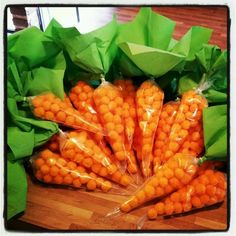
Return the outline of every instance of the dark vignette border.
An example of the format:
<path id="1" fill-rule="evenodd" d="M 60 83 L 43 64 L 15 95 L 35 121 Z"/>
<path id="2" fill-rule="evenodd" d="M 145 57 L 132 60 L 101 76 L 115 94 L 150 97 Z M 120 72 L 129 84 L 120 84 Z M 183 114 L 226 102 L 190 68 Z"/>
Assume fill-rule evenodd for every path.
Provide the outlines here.
<path id="1" fill-rule="evenodd" d="M 5 229 L 9 231 L 14 231 L 8 229 L 7 220 L 7 156 L 6 158 L 7 150 L 7 120 L 8 116 L 7 107 L 6 103 L 7 103 L 7 42 L 7 11 L 8 7 L 14 7 L 18 6 L 25 7 L 143 7 L 141 6 L 148 7 L 156 6 L 161 7 L 175 7 L 177 8 L 185 6 L 188 7 L 223 7 L 227 9 L 227 52 L 228 50 L 227 59 L 228 59 L 227 72 L 228 85 L 227 90 L 228 94 L 227 99 L 227 133 L 228 131 L 227 140 L 227 155 L 228 155 L 226 168 L 228 174 L 227 189 L 228 187 L 227 196 L 227 228 L 224 230 L 185 230 L 134 230 L 74 230 L 76 231 L 66 230 L 49 230 L 45 229 L 39 230 L 40 229 L 28 230 L 21 230 L 17 232 L 50 232 L 57 233 L 61 232 L 78 233 L 90 233 L 94 232 L 113 233 L 159 233 L 189 233 L 222 232 L 227 232 L 230 227 L 231 210 L 230 187 L 231 183 L 230 174 L 230 28 L 231 24 L 230 13 L 230 7 L 224 4 L 220 5 L 214 4 L 205 5 L 195 4 L 152 4 L 154 5 L 146 4 L 105 4 L 10 4 L 5 6 L 4 11 L 3 34 L 4 56 L 4 110 L 4 176 L 4 213 L 3 211 L 4 223 Z"/>

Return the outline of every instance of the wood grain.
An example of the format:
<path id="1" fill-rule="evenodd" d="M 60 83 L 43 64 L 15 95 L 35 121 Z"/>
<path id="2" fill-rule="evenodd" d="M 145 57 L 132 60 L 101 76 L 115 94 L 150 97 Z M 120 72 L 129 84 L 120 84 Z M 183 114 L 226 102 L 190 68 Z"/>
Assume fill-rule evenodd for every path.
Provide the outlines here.
<path id="1" fill-rule="evenodd" d="M 33 224 L 51 230 L 136 230 L 136 224 L 145 213 L 149 207 L 148 205 L 135 210 L 130 213 L 114 217 L 105 217 L 107 213 L 112 211 L 121 203 L 127 199 L 127 196 L 123 196 L 103 193 L 99 192 L 87 192 L 82 190 L 62 188 L 58 188 L 51 186 L 45 186 L 34 182 L 28 177 L 28 184 L 27 207 L 25 213 L 20 219 L 25 222 Z M 187 213 L 179 216 L 165 218 L 161 217 L 154 221 L 146 221 L 143 226 L 143 230 L 205 230 L 209 229 L 220 230 L 225 230 L 227 226 L 227 205 L 225 201 L 224 203 L 201 210 L 196 210 L 191 213 Z"/>

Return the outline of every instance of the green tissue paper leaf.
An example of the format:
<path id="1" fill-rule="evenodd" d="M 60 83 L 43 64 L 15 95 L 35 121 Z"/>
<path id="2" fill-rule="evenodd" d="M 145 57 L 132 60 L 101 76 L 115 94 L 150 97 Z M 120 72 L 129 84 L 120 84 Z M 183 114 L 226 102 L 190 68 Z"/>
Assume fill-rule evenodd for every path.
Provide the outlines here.
<path id="1" fill-rule="evenodd" d="M 166 50 L 169 45 L 175 26 L 175 22 L 161 15 L 157 14 L 152 11 L 150 7 L 144 7 L 140 9 L 140 10 L 133 21 L 119 25 L 119 34 L 117 38 L 117 42 L 118 44 L 126 42 L 131 43 L 144 45 L 164 50 Z"/>
<path id="2" fill-rule="evenodd" d="M 158 49 L 136 44 L 130 43 L 123 43 L 119 45 L 121 49 L 131 60 L 143 73 L 143 75 L 146 75 L 158 77 L 165 74 L 184 59 L 184 56 L 173 53 L 172 53 Z"/>
<path id="3" fill-rule="evenodd" d="M 19 109 L 15 99 L 8 98 L 7 103 L 9 115 L 7 134 L 7 143 L 11 150 L 14 155 L 14 160 L 21 159 L 32 154 L 34 147 L 41 145 L 47 141 L 53 134 L 57 133 L 59 129 L 57 124 L 53 122 L 40 120 L 34 118 L 30 118 L 29 113 Z M 22 139 L 24 136 L 24 143 L 22 143 Z"/>
<path id="4" fill-rule="evenodd" d="M 25 29 L 14 34 L 8 37 L 8 53 L 9 57 L 14 58 L 15 61 L 20 71 L 24 70 L 28 70 L 35 67 L 39 66 L 46 60 L 53 57 L 59 53 L 60 49 L 55 43 L 40 30 L 36 27 L 32 27 Z"/>
<path id="5" fill-rule="evenodd" d="M 216 106 L 209 107 L 203 110 L 203 116 L 204 138 L 205 150 L 205 157 L 206 159 L 215 160 L 226 160 L 227 156 L 227 105 L 218 105 Z"/>
<path id="6" fill-rule="evenodd" d="M 26 206 L 27 188 L 27 183 L 25 171 L 23 166 L 19 163 L 18 162 L 12 163 L 9 161 L 7 161 L 7 218 L 8 220 L 17 214 L 20 213 L 25 210 Z"/>
<path id="7" fill-rule="evenodd" d="M 76 29 L 64 29 L 54 22 L 51 23 L 47 29 L 46 32 L 59 42 L 62 46 L 64 50 L 68 53 L 72 61 L 78 66 L 84 70 L 91 73 L 100 74 L 105 74 L 108 72 L 111 65 L 116 55 L 117 49 L 117 44 L 116 46 L 115 41 L 117 34 L 117 23 L 114 18 L 110 23 L 94 31 L 84 34 L 76 33 Z M 66 37 L 69 35 L 74 37 Z M 63 35 L 68 35 L 64 38 Z"/>
<path id="8" fill-rule="evenodd" d="M 197 70 L 193 72 L 189 72 L 181 77 L 179 81 L 179 85 L 178 90 L 179 94 L 181 94 L 188 90 L 197 88 L 200 82 L 203 75 L 205 76 L 207 82 L 209 82 L 211 86 L 207 90 L 203 91 L 204 96 L 207 98 L 209 103 L 225 103 L 227 100 L 227 55 L 226 51 L 221 52 L 221 50 L 216 46 L 209 45 L 205 45 L 196 55 L 196 59 L 194 63 Z"/>
<path id="9" fill-rule="evenodd" d="M 179 54 L 184 55 L 186 56 L 185 60 L 191 60 L 195 59 L 195 53 L 199 51 L 202 48 L 203 44 L 207 43 L 210 39 L 212 32 L 212 30 L 204 27 L 194 26 L 190 28 L 190 29 L 175 45 L 171 50 L 171 52 Z"/>
<path id="10" fill-rule="evenodd" d="M 43 63 L 45 64 L 45 68 L 42 63 L 41 67 L 33 69 L 33 70 L 26 73 L 25 76 L 25 83 L 24 94 L 31 95 L 35 95 L 40 94 L 46 92 L 52 92 L 56 95 L 62 99 L 64 99 L 64 91 L 63 80 L 66 66 L 66 62 L 62 51 L 59 54 Z"/>
<path id="11" fill-rule="evenodd" d="M 172 36 L 175 25 L 175 23 L 169 19 L 156 13 L 152 12 L 151 8 L 141 8 L 141 10 L 133 21 L 119 25 L 119 33 L 117 41 L 119 48 L 121 49 L 116 59 L 117 65 L 125 76 L 149 76 L 159 77 L 172 70 L 177 71 L 182 71 L 186 62 L 195 59 L 195 53 L 201 49 L 204 43 L 208 42 L 211 36 L 212 30 L 202 27 L 193 27 L 178 41 L 173 39 Z M 125 58 L 122 54 L 126 54 Z"/>

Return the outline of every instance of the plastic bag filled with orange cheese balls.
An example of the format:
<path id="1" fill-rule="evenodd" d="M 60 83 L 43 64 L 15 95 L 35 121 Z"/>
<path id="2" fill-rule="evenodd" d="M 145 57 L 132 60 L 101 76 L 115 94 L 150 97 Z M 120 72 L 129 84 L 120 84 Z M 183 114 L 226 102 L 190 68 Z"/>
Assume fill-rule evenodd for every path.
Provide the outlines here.
<path id="1" fill-rule="evenodd" d="M 126 213 L 142 205 L 147 202 L 154 199 L 163 197 L 179 189 L 190 182 L 196 175 L 198 168 L 197 164 L 197 160 L 195 157 L 184 154 L 178 153 L 167 161 L 164 165 L 159 167 L 158 171 L 151 177 L 146 180 L 131 196 L 116 209 L 107 215 L 110 216 L 115 215 L 121 213 Z"/>
<path id="2" fill-rule="evenodd" d="M 104 132 L 102 126 L 98 123 L 96 123 L 92 121 L 87 121 L 85 117 L 75 109 L 70 104 L 67 99 L 62 100 L 54 95 L 54 94 L 50 92 L 35 96 L 29 98 L 30 104 L 32 107 L 33 112 L 35 116 L 39 118 L 56 122 L 65 126 L 67 126 L 76 129 L 81 129 L 96 133 L 104 134 Z"/>
<path id="3" fill-rule="evenodd" d="M 121 89 L 124 101 L 123 107 L 124 111 L 125 134 L 127 150 L 128 149 L 129 151 L 132 147 L 135 128 L 137 122 L 136 105 L 135 99 L 136 97 L 136 89 L 133 83 L 132 79 L 117 79 L 114 81 L 114 85 Z"/>
<path id="4" fill-rule="evenodd" d="M 76 130 L 77 131 L 64 132 L 60 132 L 59 140 L 60 150 L 62 157 L 75 162 L 86 168 L 91 170 L 98 175 L 105 178 L 110 180 L 126 188 L 132 185 L 134 189 L 133 181 L 130 175 L 126 173 L 120 172 L 122 171 L 118 168 L 117 161 L 111 156 L 107 155 L 96 142 L 93 138 L 88 132 L 84 131 L 80 131 Z"/>
<path id="5" fill-rule="evenodd" d="M 133 178 L 137 184 L 139 184 L 144 181 L 140 172 L 138 164 L 133 149 L 133 142 L 135 130 L 136 124 L 137 126 L 136 104 L 135 100 L 136 98 L 136 89 L 131 79 L 117 79 L 114 81 L 114 85 L 118 87 L 121 91 L 124 99 L 123 108 L 125 132 L 125 146 L 127 153 L 127 170 Z"/>
<path id="6" fill-rule="evenodd" d="M 100 125 L 99 117 L 96 111 L 95 104 L 93 98 L 94 88 L 84 81 L 78 81 L 74 87 L 70 90 L 69 96 L 74 107 L 85 117 L 88 122 L 94 122 L 99 124 Z M 111 156 L 112 154 L 110 148 L 109 148 L 105 139 L 104 136 L 98 133 L 94 133 L 92 134 L 91 134 L 98 144 L 106 154 Z"/>
<path id="7" fill-rule="evenodd" d="M 153 151 L 153 167 L 154 173 L 162 163 L 161 156 L 167 140 L 170 134 L 172 124 L 173 124 L 180 102 L 178 101 L 171 101 L 165 104 L 164 104 L 161 112 L 155 136 Z"/>
<path id="8" fill-rule="evenodd" d="M 96 110 L 99 116 L 100 121 L 104 128 L 107 135 L 106 137 L 113 151 L 115 158 L 120 162 L 123 169 L 125 171 L 127 167 L 127 154 L 125 144 L 125 129 L 123 111 L 123 106 L 124 102 L 121 90 L 112 84 L 106 81 L 102 77 L 102 82 L 95 90 L 93 96 L 96 107 Z"/>
<path id="9" fill-rule="evenodd" d="M 152 174 L 152 168 L 153 156 L 152 152 L 153 148 L 155 133 L 157 128 L 160 115 L 162 108 L 164 96 L 163 92 L 155 82 L 155 81 L 150 79 L 143 82 L 138 89 L 136 93 L 136 104 L 138 120 L 138 126 L 140 137 L 140 143 L 137 150 L 137 157 L 141 163 L 141 167 L 144 177 L 150 177 Z"/>
<path id="10" fill-rule="evenodd" d="M 82 130 L 73 130 L 75 131 L 64 132 L 60 131 L 59 139 L 60 145 L 60 150 L 62 155 L 66 158 L 74 161 L 78 161 L 78 163 L 81 159 L 81 156 L 88 156 L 93 160 L 101 164 L 108 169 L 110 175 L 111 174 L 112 174 L 118 170 L 117 166 L 109 156 L 104 152 L 90 133 L 86 131 Z M 92 166 L 87 166 L 90 167 Z"/>
<path id="11" fill-rule="evenodd" d="M 51 184 L 70 186 L 76 188 L 83 188 L 87 190 L 92 191 L 98 190 L 103 192 L 107 192 L 124 195 L 131 194 L 127 190 L 119 186 L 104 178 L 99 176 L 90 170 L 87 169 L 73 161 L 64 158 L 57 153 L 53 153 L 49 149 L 45 149 L 31 158 L 31 162 L 35 178 L 44 183 Z"/>
<path id="12" fill-rule="evenodd" d="M 138 222 L 137 228 L 140 229 L 142 228 L 144 223 L 147 219 L 151 220 L 155 220 L 159 217 L 166 216 L 175 215 L 191 211 L 197 209 L 202 209 L 220 202 L 224 201 L 227 191 L 227 184 L 226 175 L 222 172 L 210 169 L 206 169 L 203 173 L 193 180 L 187 185 L 174 192 L 167 197 L 158 202 L 154 205 L 149 208 L 146 215 L 142 217 Z"/>
<path id="13" fill-rule="evenodd" d="M 186 153 L 188 153 L 191 151 L 189 148 L 191 146 L 193 152 L 190 153 L 197 155 L 203 151 L 203 146 L 202 123 L 202 115 L 203 109 L 207 107 L 208 105 L 207 99 L 197 90 L 191 90 L 182 94 L 179 107 L 178 108 L 175 119 L 171 127 L 170 134 L 161 157 L 162 161 L 165 162 L 172 156 L 179 151 L 181 147 L 184 143 L 189 138 L 193 141 L 192 144 L 186 143 L 186 150 L 183 145 L 182 152 L 184 148 Z"/>

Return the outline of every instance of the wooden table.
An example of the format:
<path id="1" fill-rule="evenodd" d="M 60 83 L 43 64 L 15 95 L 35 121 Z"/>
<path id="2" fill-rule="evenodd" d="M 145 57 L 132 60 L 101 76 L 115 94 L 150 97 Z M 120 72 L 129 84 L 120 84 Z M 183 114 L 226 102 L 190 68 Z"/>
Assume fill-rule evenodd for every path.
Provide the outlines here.
<path id="1" fill-rule="evenodd" d="M 83 190 L 68 189 L 64 188 L 48 187 L 43 186 L 37 183 L 33 183 L 29 177 L 28 179 L 28 192 L 27 207 L 25 213 L 20 219 L 22 221 L 48 229 L 53 230 L 135 230 L 137 221 L 143 216 L 148 208 L 148 206 L 143 207 L 135 210 L 130 213 L 111 218 L 106 218 L 105 215 L 114 209 L 128 197 L 98 192 L 87 192 Z M 191 213 L 187 213 L 181 216 L 166 218 L 161 217 L 154 221 L 146 221 L 143 226 L 142 230 L 219 230 L 223 230 L 227 228 L 227 205 L 225 201 L 224 203 L 209 207 L 202 210 L 198 210 Z"/>

